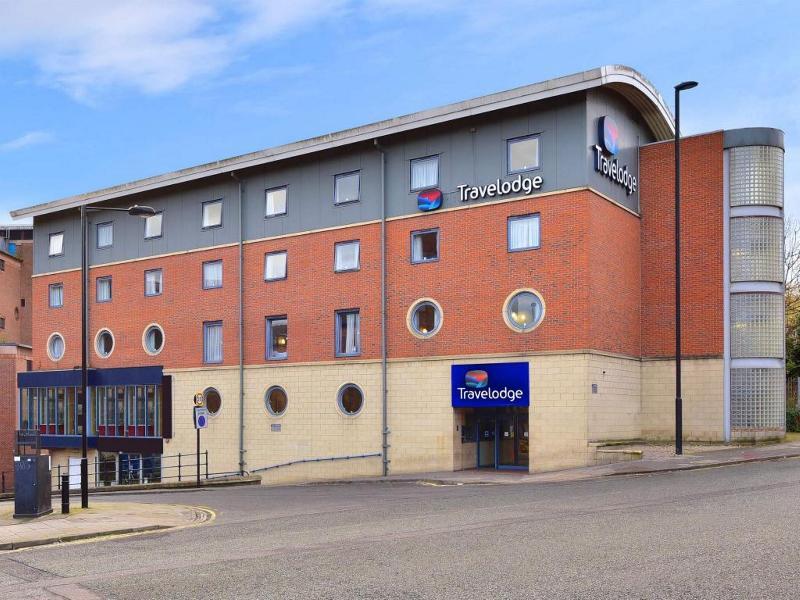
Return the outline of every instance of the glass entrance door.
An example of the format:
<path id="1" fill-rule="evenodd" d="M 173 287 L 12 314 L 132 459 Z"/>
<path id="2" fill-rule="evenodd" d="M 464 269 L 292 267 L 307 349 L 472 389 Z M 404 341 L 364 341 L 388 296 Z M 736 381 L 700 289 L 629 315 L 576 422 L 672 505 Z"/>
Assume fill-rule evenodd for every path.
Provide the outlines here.
<path id="1" fill-rule="evenodd" d="M 477 468 L 496 468 L 495 448 L 496 430 L 496 420 L 493 414 L 479 415 L 476 423 L 477 431 Z"/>
<path id="2" fill-rule="evenodd" d="M 512 469 L 527 470 L 529 466 L 529 421 L 527 408 L 509 408 L 505 409 L 497 409 L 477 415 L 476 425 L 477 429 L 477 468 Z"/>

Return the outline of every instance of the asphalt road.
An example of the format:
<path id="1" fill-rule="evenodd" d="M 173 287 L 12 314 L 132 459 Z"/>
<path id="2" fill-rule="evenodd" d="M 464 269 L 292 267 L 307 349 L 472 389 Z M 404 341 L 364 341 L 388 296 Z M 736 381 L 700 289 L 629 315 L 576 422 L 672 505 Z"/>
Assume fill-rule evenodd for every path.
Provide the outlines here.
<path id="1" fill-rule="evenodd" d="M 402 483 L 370 483 L 273 488 L 253 487 L 119 497 L 126 501 L 169 502 L 209 506 L 219 513 L 213 524 L 169 532 L 27 550 L 0 555 L 0 598 L 129 598 L 134 599 L 269 598 L 798 598 L 800 589 L 800 460 L 791 459 L 696 471 L 554 484 L 439 487 Z"/>

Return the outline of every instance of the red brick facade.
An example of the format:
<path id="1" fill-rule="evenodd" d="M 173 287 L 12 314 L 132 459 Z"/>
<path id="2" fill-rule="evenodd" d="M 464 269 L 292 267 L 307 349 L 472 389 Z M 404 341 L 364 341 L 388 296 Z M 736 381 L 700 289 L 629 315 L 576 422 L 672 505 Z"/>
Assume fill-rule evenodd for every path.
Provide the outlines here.
<path id="1" fill-rule="evenodd" d="M 681 191 L 682 353 L 686 356 L 722 356 L 723 349 L 723 132 L 717 132 L 683 139 L 681 145 Z M 642 147 L 640 155 L 641 188 L 640 193 L 642 241 L 642 355 L 648 357 L 675 357 L 674 318 L 675 297 L 674 292 L 674 143 L 666 142 Z"/>

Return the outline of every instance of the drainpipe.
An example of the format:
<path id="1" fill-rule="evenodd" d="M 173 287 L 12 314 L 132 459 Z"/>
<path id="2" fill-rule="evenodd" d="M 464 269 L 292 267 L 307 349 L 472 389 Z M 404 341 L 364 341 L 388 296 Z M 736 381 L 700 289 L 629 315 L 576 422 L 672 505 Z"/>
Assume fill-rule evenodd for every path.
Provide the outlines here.
<path id="1" fill-rule="evenodd" d="M 244 350 L 243 295 L 243 209 L 244 183 L 237 176 L 235 172 L 231 172 L 231 177 L 237 181 L 238 185 L 238 308 L 238 356 L 239 378 L 239 474 L 243 475 L 245 470 L 244 425 L 244 373 L 243 369 L 244 357 Z"/>
<path id="2" fill-rule="evenodd" d="M 389 472 L 388 443 L 388 436 L 390 432 L 388 428 L 388 398 L 387 375 L 387 328 L 386 317 L 387 313 L 386 290 L 387 269 L 386 258 L 386 202 L 385 179 L 385 153 L 377 138 L 373 140 L 375 148 L 379 151 L 381 156 L 380 181 L 381 207 L 381 285 L 381 369 L 382 425 L 382 442 L 383 476 L 387 476 Z"/>

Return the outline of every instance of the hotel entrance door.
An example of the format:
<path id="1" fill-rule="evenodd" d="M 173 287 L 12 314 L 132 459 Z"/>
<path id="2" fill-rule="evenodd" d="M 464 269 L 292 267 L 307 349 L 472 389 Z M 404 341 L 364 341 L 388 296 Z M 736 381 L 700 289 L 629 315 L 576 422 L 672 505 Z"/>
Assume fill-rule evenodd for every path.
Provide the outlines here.
<path id="1" fill-rule="evenodd" d="M 477 468 L 513 469 L 527 470 L 529 466 L 529 429 L 528 408 L 511 408 L 478 411 L 476 420 L 477 434 Z"/>

